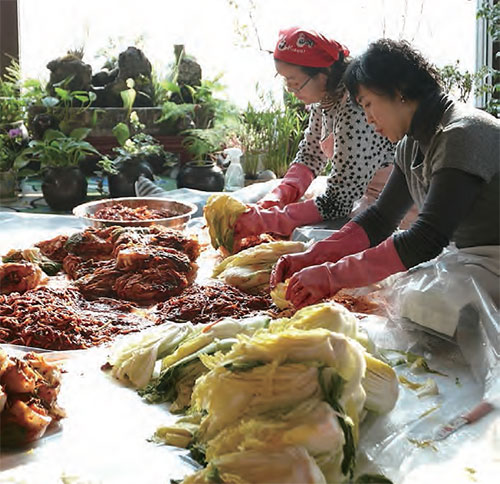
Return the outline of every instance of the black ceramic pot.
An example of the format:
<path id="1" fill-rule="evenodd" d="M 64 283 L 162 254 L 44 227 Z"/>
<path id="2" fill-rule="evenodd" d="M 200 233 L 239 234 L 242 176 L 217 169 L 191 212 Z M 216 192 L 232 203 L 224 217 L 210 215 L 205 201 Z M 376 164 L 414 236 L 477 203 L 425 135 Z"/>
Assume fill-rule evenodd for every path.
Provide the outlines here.
<path id="1" fill-rule="evenodd" d="M 85 176 L 78 167 L 58 167 L 48 169 L 43 176 L 42 187 L 42 192 L 46 201 L 50 208 L 57 211 L 69 211 L 76 206 L 84 202 L 87 195 L 87 180 Z"/>
<path id="2" fill-rule="evenodd" d="M 181 165 L 177 179 L 177 184 L 178 188 L 190 188 L 205 191 L 222 191 L 224 187 L 224 173 L 214 162 L 208 161 L 191 161 Z"/>
<path id="3" fill-rule="evenodd" d="M 108 182 L 110 195 L 112 198 L 121 197 L 132 197 L 136 196 L 135 189 L 135 183 L 141 174 L 150 180 L 154 180 L 152 168 L 147 162 L 134 159 L 125 159 L 116 163 L 115 167 L 118 171 L 118 174 L 108 176 Z"/>
<path id="4" fill-rule="evenodd" d="M 151 155 L 146 156 L 144 160 L 145 161 L 149 164 L 154 174 L 159 174 L 163 171 L 166 159 L 164 155 L 151 154 Z"/>

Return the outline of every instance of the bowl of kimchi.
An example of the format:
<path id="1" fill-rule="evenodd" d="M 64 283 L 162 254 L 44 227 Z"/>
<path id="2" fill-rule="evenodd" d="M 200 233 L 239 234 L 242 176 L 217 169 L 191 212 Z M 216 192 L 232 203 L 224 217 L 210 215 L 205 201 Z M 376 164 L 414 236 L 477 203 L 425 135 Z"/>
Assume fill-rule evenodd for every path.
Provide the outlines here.
<path id="1" fill-rule="evenodd" d="M 95 227 L 103 227 L 115 225 L 122 226 L 147 226 L 155 224 L 165 226 L 183 228 L 197 210 L 197 205 L 187 202 L 181 202 L 164 198 L 146 197 L 125 197 L 107 199 L 89 202 L 79 205 L 73 209 L 73 214 L 84 221 L 89 225 Z"/>

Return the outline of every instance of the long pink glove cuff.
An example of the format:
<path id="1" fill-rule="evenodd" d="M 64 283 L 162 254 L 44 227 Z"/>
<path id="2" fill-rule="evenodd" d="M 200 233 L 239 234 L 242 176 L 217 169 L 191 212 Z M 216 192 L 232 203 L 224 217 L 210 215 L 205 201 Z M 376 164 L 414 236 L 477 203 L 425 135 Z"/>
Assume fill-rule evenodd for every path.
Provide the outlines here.
<path id="1" fill-rule="evenodd" d="M 267 195 L 263 199 L 258 202 L 258 206 L 265 208 L 269 208 L 275 206 L 282 208 L 291 203 L 293 203 L 300 199 L 311 183 L 314 178 L 314 174 L 308 167 L 301 163 L 293 163 L 288 170 L 281 183 Z"/>
<path id="2" fill-rule="evenodd" d="M 322 222 L 322 218 L 313 200 L 308 200 L 303 202 L 289 204 L 283 210 L 277 207 L 273 207 L 267 210 L 261 210 L 260 215 L 266 228 L 266 232 L 270 232 L 282 235 L 290 235 L 296 227 Z"/>
<path id="3" fill-rule="evenodd" d="M 252 207 L 240 216 L 235 225 L 234 238 L 239 239 L 264 233 L 272 233 L 287 236 L 291 234 L 296 227 L 323 221 L 313 199 L 309 201 L 290 204 L 283 209 L 275 206 L 268 209 L 262 209 L 258 207 Z"/>
<path id="4" fill-rule="evenodd" d="M 380 281 L 393 274 L 407 270 L 401 260 L 395 247 L 393 238 L 391 237 L 375 247 L 366 250 L 362 252 L 345 257 L 335 264 L 329 263 L 329 278 L 331 293 L 332 295 L 342 288 L 352 288 L 366 286 Z"/>
<path id="5" fill-rule="evenodd" d="M 340 259 L 348 255 L 360 252 L 370 247 L 370 241 L 364 229 L 359 225 L 351 221 L 344 225 L 342 229 L 326 239 L 319 241 L 312 246 L 309 250 L 311 257 L 310 265 L 319 264 L 327 261 L 332 262 L 336 262 Z"/>

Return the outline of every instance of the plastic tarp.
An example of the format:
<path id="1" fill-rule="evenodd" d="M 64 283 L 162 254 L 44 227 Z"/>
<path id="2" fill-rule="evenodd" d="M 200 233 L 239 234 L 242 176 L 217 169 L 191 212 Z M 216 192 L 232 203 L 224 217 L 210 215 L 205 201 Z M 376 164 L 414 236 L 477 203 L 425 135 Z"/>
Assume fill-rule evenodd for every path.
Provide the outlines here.
<path id="1" fill-rule="evenodd" d="M 465 346 L 455 337 L 443 337 L 404 319 L 366 316 L 360 322 L 378 348 L 400 351 L 399 356 L 408 351 L 424 356 L 430 367 L 444 374 L 414 373 L 406 363 L 395 367 L 398 374 L 413 382 L 423 382 L 431 377 L 437 384 L 440 393 L 419 398 L 415 391 L 401 385 L 400 396 L 395 408 L 385 416 L 368 415 L 362 425 L 358 457 L 358 472 L 381 473 L 398 484 L 429 482 L 494 482 L 500 470 L 500 410 L 496 409 L 476 423 L 465 426 L 442 441 L 432 443 L 430 439 L 439 426 L 471 408 L 484 398 L 499 406 L 500 378 L 497 355 L 492 350 L 491 335 L 481 323 L 478 327 L 469 326 Z M 181 478 L 195 467 L 184 451 L 147 442 L 157 426 L 176 420 L 165 405 L 147 405 L 133 390 L 113 381 L 100 367 L 106 360 L 106 347 L 96 349 L 63 353 L 65 371 L 59 401 L 69 414 L 56 428 L 38 442 L 21 451 L 0 453 L 0 482 L 18 482 L 50 484 L 64 482 L 141 483 L 158 483 Z M 26 247 L 37 241 L 84 228 L 82 222 L 72 217 L 0 213 L 0 254 L 16 247 Z M 189 225 L 190 230 L 199 230 L 203 220 L 194 218 Z M 481 360 L 486 371 L 472 371 Z M 468 349 L 477 360 L 472 361 Z"/>

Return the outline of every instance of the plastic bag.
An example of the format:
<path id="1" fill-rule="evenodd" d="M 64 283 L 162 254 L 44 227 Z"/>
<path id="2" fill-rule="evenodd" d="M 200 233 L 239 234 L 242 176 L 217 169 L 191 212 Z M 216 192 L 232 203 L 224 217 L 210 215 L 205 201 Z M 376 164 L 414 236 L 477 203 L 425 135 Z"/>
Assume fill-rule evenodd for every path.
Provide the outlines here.
<path id="1" fill-rule="evenodd" d="M 434 260 L 418 266 L 396 279 L 388 288 L 386 297 L 389 301 L 388 309 L 391 319 L 415 323 L 428 332 L 457 344 L 477 380 L 481 382 L 490 381 L 492 373 L 500 358 L 500 327 L 498 307 L 494 299 L 498 297 L 499 280 L 498 259 L 498 247 L 479 247 L 461 250 L 451 247 Z"/>

